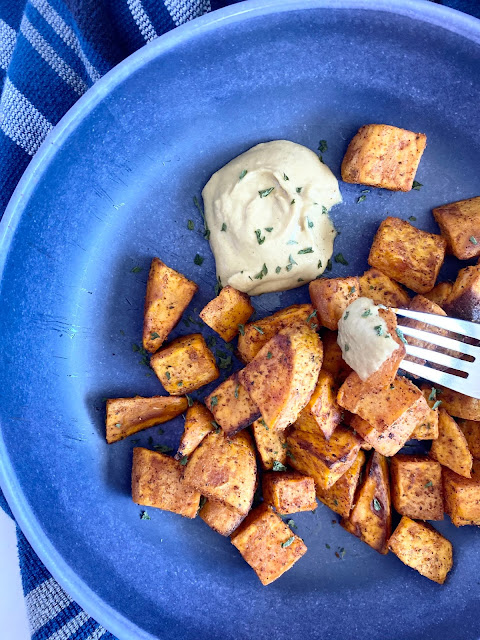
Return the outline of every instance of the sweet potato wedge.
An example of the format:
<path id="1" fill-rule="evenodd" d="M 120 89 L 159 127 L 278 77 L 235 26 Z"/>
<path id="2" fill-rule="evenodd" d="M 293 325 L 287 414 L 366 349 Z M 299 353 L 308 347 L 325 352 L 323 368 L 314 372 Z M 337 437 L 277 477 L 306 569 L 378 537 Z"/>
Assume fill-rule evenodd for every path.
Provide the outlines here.
<path id="1" fill-rule="evenodd" d="M 439 207 L 433 209 L 433 214 L 440 228 L 442 235 L 446 238 L 449 250 L 458 258 L 462 260 L 467 260 L 480 255 L 480 197 L 476 197 L 465 200 L 459 201 Z"/>
<path id="2" fill-rule="evenodd" d="M 183 397 L 176 398 L 163 396 L 145 397 L 138 396 L 131 398 L 120 398 L 108 399 L 106 403 L 106 439 L 109 444 L 123 439 L 146 428 L 166 422 L 183 413 L 187 408 L 187 400 Z"/>
<path id="3" fill-rule="evenodd" d="M 449 297 L 451 293 L 453 287 L 453 283 L 449 282 L 441 282 L 428 292 L 427 292 L 422 295 L 436 304 L 443 309 L 445 303 Z"/>
<path id="4" fill-rule="evenodd" d="M 408 293 L 399 284 L 377 269 L 372 268 L 364 273 L 359 279 L 360 289 L 360 296 L 370 298 L 377 305 L 382 304 L 388 307 L 408 308 L 410 301 Z"/>
<path id="5" fill-rule="evenodd" d="M 205 400 L 206 405 L 210 408 L 215 420 L 221 427 L 226 435 L 229 437 L 248 426 L 260 417 L 260 411 L 238 379 L 238 373 L 235 373 L 217 387 Z"/>
<path id="6" fill-rule="evenodd" d="M 336 330 L 338 325 L 338 321 L 349 304 L 359 297 L 360 286 L 358 277 L 349 277 L 345 278 L 322 278 L 314 280 L 309 284 L 309 292 L 312 303 L 317 312 L 317 318 L 320 325 L 326 327 L 331 330 Z"/>
<path id="7" fill-rule="evenodd" d="M 365 453 L 360 449 L 354 462 L 348 470 L 336 481 L 334 485 L 327 489 L 321 488 L 317 483 L 316 488 L 316 494 L 318 499 L 335 512 L 344 518 L 348 518 L 354 503 L 355 494 L 359 481 L 362 469 L 365 462 Z"/>
<path id="8" fill-rule="evenodd" d="M 390 470 L 391 474 L 391 493 L 393 506 L 398 513 L 413 519 L 432 520 L 443 520 L 443 502 L 442 469 L 440 464 L 426 456 L 404 455 L 399 454 L 391 458 Z"/>
<path id="9" fill-rule="evenodd" d="M 444 308 L 447 314 L 454 317 L 476 322 L 480 322 L 480 265 L 477 264 L 460 270 L 454 283 L 449 297 L 444 304 Z"/>
<path id="10" fill-rule="evenodd" d="M 469 420 L 480 421 L 480 399 L 476 399 L 444 387 L 438 387 L 438 392 L 442 394 L 438 397 L 441 398 L 441 406 L 446 410 L 448 414 L 454 417 Z"/>
<path id="11" fill-rule="evenodd" d="M 480 422 L 471 420 L 459 420 L 457 423 L 464 435 L 466 439 L 469 450 L 473 457 L 480 460 Z"/>
<path id="12" fill-rule="evenodd" d="M 284 431 L 280 431 L 268 428 L 264 420 L 260 419 L 251 424 L 257 450 L 262 466 L 266 470 L 274 469 L 275 463 L 285 465 L 287 461 L 287 451 L 286 436 Z"/>
<path id="13" fill-rule="evenodd" d="M 410 436 L 410 439 L 423 440 L 432 440 L 437 439 L 439 434 L 438 427 L 438 408 L 432 408 L 435 404 L 435 399 L 430 400 L 432 393 L 432 387 L 425 387 L 422 385 L 421 390 L 429 406 L 429 411 L 422 415 L 416 425 L 415 428 Z"/>
<path id="14" fill-rule="evenodd" d="M 337 340 L 337 332 L 324 329 L 322 332 L 323 356 L 322 369 L 332 374 L 333 377 L 337 385 L 341 385 L 352 371 L 352 370 L 343 359 L 342 352 Z"/>
<path id="15" fill-rule="evenodd" d="M 474 525 L 480 526 L 480 461 L 474 460 L 471 472 L 471 478 L 466 478 L 445 467 L 443 469 L 443 484 L 445 503 L 445 511 L 450 517 L 452 522 L 455 526 Z"/>
<path id="16" fill-rule="evenodd" d="M 200 518 L 210 527 L 222 536 L 230 536 L 234 530 L 238 527 L 243 520 L 245 516 L 239 513 L 235 510 L 218 502 L 207 500 L 200 510 L 199 513 Z"/>
<path id="17" fill-rule="evenodd" d="M 194 402 L 187 410 L 183 433 L 181 437 L 179 446 L 175 457 L 179 460 L 185 456 L 189 457 L 206 436 L 214 429 L 213 422 L 213 416 L 204 405 L 198 402 Z"/>
<path id="18" fill-rule="evenodd" d="M 467 478 L 471 477 L 471 472 L 473 460 L 472 454 L 470 453 L 466 439 L 463 433 L 453 418 L 441 407 L 439 410 L 439 437 L 433 441 L 429 454 L 431 458 L 438 461 L 444 466 Z"/>
<path id="19" fill-rule="evenodd" d="M 338 390 L 332 374 L 324 370 L 320 371 L 316 386 L 312 395 L 304 410 L 310 413 L 315 420 L 327 439 L 330 437 L 342 420 L 342 412 L 337 402 L 336 398 Z"/>
<path id="20" fill-rule="evenodd" d="M 275 508 L 276 512 L 281 515 L 286 515 L 304 511 L 313 511 L 317 506 L 315 491 L 315 484 L 313 478 L 296 472 L 280 471 L 276 472 L 275 471 L 264 474 L 262 482 L 263 496 L 265 502 Z"/>
<path id="21" fill-rule="evenodd" d="M 248 320 L 254 311 L 250 301 L 250 297 L 245 293 L 239 291 L 228 285 L 220 291 L 217 297 L 210 301 L 202 310 L 199 315 L 202 320 L 211 328 L 218 333 L 225 342 L 230 342 L 239 332 L 239 327 L 243 326 Z"/>

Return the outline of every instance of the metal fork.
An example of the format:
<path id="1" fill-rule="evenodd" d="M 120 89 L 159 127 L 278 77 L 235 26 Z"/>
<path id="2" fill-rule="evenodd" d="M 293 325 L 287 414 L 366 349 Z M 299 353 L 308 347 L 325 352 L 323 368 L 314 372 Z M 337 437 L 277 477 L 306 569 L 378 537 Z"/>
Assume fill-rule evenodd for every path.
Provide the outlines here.
<path id="1" fill-rule="evenodd" d="M 401 362 L 400 369 L 473 398 L 480 399 L 480 346 L 474 346 L 461 341 L 407 326 L 398 325 L 403 334 L 460 354 L 472 357 L 473 361 L 464 360 L 436 351 L 419 347 L 406 343 L 406 354 L 467 374 L 464 378 L 454 373 L 448 373 L 429 367 L 405 360 Z M 434 314 L 412 311 L 404 309 L 391 308 L 398 316 L 402 316 L 480 341 L 480 325 L 472 322 Z"/>

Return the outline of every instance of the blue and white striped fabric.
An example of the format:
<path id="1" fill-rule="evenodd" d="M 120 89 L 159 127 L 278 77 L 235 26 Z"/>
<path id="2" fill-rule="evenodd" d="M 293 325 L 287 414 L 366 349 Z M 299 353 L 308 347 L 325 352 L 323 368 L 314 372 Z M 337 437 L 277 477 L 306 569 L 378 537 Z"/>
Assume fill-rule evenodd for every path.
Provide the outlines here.
<path id="1" fill-rule="evenodd" d="M 48 133 L 81 95 L 104 74 L 124 58 L 148 42 L 169 30 L 205 13 L 239 0 L 1 0 L 0 5 L 0 85 L 2 89 L 0 103 L 0 217 L 22 173 Z M 78 606 L 53 579 L 29 545 L 21 531 L 17 528 L 19 557 L 27 608 L 34 640 L 115 640 L 113 636 Z M 445 0 L 444 4 L 480 17 L 480 0 Z M 11 514 L 0 491 L 0 505 Z"/>

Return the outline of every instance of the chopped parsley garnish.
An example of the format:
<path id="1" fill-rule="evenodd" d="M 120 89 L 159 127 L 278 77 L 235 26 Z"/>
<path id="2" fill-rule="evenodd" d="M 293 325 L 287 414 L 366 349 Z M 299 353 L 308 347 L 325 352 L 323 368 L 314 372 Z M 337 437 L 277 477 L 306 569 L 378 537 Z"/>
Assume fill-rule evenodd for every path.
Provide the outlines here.
<path id="1" fill-rule="evenodd" d="M 227 227 L 226 223 L 223 223 L 221 229 L 222 232 L 226 232 L 227 231 Z"/>
<path id="2" fill-rule="evenodd" d="M 237 400 L 239 397 L 239 390 L 240 386 L 238 383 L 235 388 L 234 395 Z"/>
<path id="3" fill-rule="evenodd" d="M 416 216 L 413 216 L 413 215 L 409 217 L 410 222 L 411 221 L 415 221 L 417 220 Z"/>
<path id="4" fill-rule="evenodd" d="M 328 149 L 328 145 L 326 140 L 322 139 L 319 143 L 318 149 L 320 152 L 321 153 L 325 153 Z"/>
<path id="5" fill-rule="evenodd" d="M 304 254 L 309 254 L 314 252 L 312 247 L 308 247 L 304 249 L 298 251 L 297 254 L 301 255 Z"/>
<path id="6" fill-rule="evenodd" d="M 219 356 L 219 368 L 223 370 L 226 369 L 230 368 L 232 365 L 232 358 L 231 354 L 226 356 Z"/>
<path id="7" fill-rule="evenodd" d="M 277 274 L 281 272 L 281 267 L 279 266 L 277 266 L 275 270 L 275 271 Z"/>
<path id="8" fill-rule="evenodd" d="M 189 407 L 193 406 L 193 400 L 187 393 L 186 397 L 187 401 Z"/>
<path id="9" fill-rule="evenodd" d="M 221 428 L 219 424 L 215 421 L 211 421 L 211 423 L 214 428 L 216 434 L 218 434 L 219 433 Z"/>
<path id="10" fill-rule="evenodd" d="M 317 310 L 315 310 L 307 317 L 306 322 L 308 322 L 317 315 Z"/>
<path id="11" fill-rule="evenodd" d="M 210 400 L 210 406 L 212 407 L 217 406 L 218 402 L 218 397 L 216 396 L 212 396 Z"/>
<path id="12" fill-rule="evenodd" d="M 167 370 L 165 373 L 165 375 L 168 381 L 169 380 L 171 379 L 171 375 L 169 371 Z"/>
<path id="13" fill-rule="evenodd" d="M 297 282 L 304 282 L 304 279 L 303 278 L 299 278 L 298 277 Z"/>
<path id="14" fill-rule="evenodd" d="M 269 350 L 269 352 L 267 352 L 267 359 L 271 359 L 272 358 L 272 354 Z"/>
<path id="15" fill-rule="evenodd" d="M 239 332 L 243 337 L 245 334 L 245 325 L 243 324 L 238 324 L 238 328 Z"/>
<path id="16" fill-rule="evenodd" d="M 144 509 L 140 514 L 140 519 L 143 520 L 151 520 L 150 516 L 148 514 Z"/>
<path id="17" fill-rule="evenodd" d="M 188 461 L 188 457 L 187 455 L 183 455 L 180 460 L 180 464 L 183 466 L 185 466 L 186 465 Z"/>
<path id="18" fill-rule="evenodd" d="M 469 239 L 472 244 L 477 245 L 478 245 L 478 242 L 474 236 L 470 236 L 470 238 Z"/>
<path id="19" fill-rule="evenodd" d="M 327 543 L 325 543 L 325 547 L 328 549 L 330 549 L 331 548 L 329 544 Z"/>
<path id="20" fill-rule="evenodd" d="M 318 269 L 321 269 L 322 267 L 322 262 L 323 261 L 319 260 L 317 266 Z"/>
<path id="21" fill-rule="evenodd" d="M 379 500 L 375 497 L 373 500 L 373 506 L 375 510 L 376 511 L 380 511 L 382 507 L 382 506 Z"/>
<path id="22" fill-rule="evenodd" d="M 333 502 L 334 506 L 338 506 L 338 504 L 339 504 L 337 499 L 334 499 Z"/>
<path id="23" fill-rule="evenodd" d="M 259 190 L 258 192 L 260 196 L 260 198 L 264 198 L 268 196 L 274 189 L 274 187 L 271 187 L 263 190 Z"/>
<path id="24" fill-rule="evenodd" d="M 218 295 L 223 288 L 220 277 L 218 277 L 217 280 L 217 282 L 214 288 L 215 294 L 215 295 L 219 296 Z"/>
<path id="25" fill-rule="evenodd" d="M 121 423 L 117 423 L 116 422 L 115 427 L 120 428 L 122 427 L 122 424 Z"/>
<path id="26" fill-rule="evenodd" d="M 291 205 L 295 204 L 295 199 L 292 199 L 291 203 L 289 204 Z"/>
<path id="27" fill-rule="evenodd" d="M 294 528 L 296 529 L 297 527 L 293 519 L 288 519 L 286 523 L 289 527 Z"/>
<path id="28" fill-rule="evenodd" d="M 331 271 L 332 269 L 332 263 L 331 259 L 328 259 L 327 263 L 326 268 L 327 271 Z"/>
<path id="29" fill-rule="evenodd" d="M 344 316 L 344 320 L 347 320 L 348 316 L 349 318 L 349 313 L 351 312 L 347 311 L 346 311 Z"/>
<path id="30" fill-rule="evenodd" d="M 167 453 L 172 451 L 173 449 L 167 445 L 157 444 L 155 445 L 153 445 L 153 449 L 156 451 L 163 453 Z"/>
<path id="31" fill-rule="evenodd" d="M 254 279 L 261 279 L 268 274 L 268 269 L 265 263 L 264 263 L 262 268 L 261 271 L 254 276 Z"/>
<path id="32" fill-rule="evenodd" d="M 292 536 L 286 541 L 281 544 L 282 549 L 283 548 L 287 548 L 288 547 L 294 542 L 295 538 L 296 537 Z"/>
<path id="33" fill-rule="evenodd" d="M 269 232 L 269 233 L 273 231 L 273 227 L 267 227 L 269 228 L 265 228 L 264 227 L 265 231 Z"/>
<path id="34" fill-rule="evenodd" d="M 424 486 L 424 488 L 428 488 L 432 486 L 433 486 L 433 482 L 431 480 L 427 482 Z"/>
<path id="35" fill-rule="evenodd" d="M 361 317 L 367 317 L 371 315 L 371 309 L 367 308 L 369 309 L 367 309 L 363 312 Z"/>
<path id="36" fill-rule="evenodd" d="M 348 262 L 344 257 L 342 253 L 339 253 L 335 255 L 334 259 L 336 263 L 339 263 L 346 266 L 347 264 L 348 266 Z"/>
<path id="37" fill-rule="evenodd" d="M 177 384 L 177 387 L 182 387 L 183 385 L 183 381 L 179 381 Z"/>
<path id="38" fill-rule="evenodd" d="M 198 199 L 195 195 L 193 198 L 193 202 L 195 206 L 198 210 L 202 218 L 204 225 L 204 238 L 208 240 L 210 236 L 210 231 L 208 227 L 204 213 L 199 203 Z"/>
<path id="39" fill-rule="evenodd" d="M 132 274 L 133 273 L 138 273 L 142 271 L 143 270 L 140 266 L 136 266 L 131 269 Z"/>
<path id="40" fill-rule="evenodd" d="M 189 219 L 187 223 L 187 229 L 190 230 L 194 230 L 194 221 L 190 219 Z"/>
<path id="41" fill-rule="evenodd" d="M 298 244 L 298 242 L 292 239 L 287 242 L 287 245 L 294 245 Z"/>
<path id="42" fill-rule="evenodd" d="M 416 190 L 420 190 L 420 188 L 424 185 L 414 180 L 413 183 L 412 188 Z"/>
<path id="43" fill-rule="evenodd" d="M 407 340 L 406 340 L 402 331 L 399 327 L 396 327 L 396 331 L 397 335 L 404 344 L 408 344 Z"/>
<path id="44" fill-rule="evenodd" d="M 289 179 L 289 178 L 284 172 L 283 177 L 284 181 L 288 181 Z"/>
<path id="45" fill-rule="evenodd" d="M 265 236 L 262 237 L 260 229 L 256 229 L 255 232 L 256 237 L 259 245 L 263 244 L 265 240 Z"/>
<path id="46" fill-rule="evenodd" d="M 365 193 L 366 194 L 370 193 L 370 189 L 363 189 L 365 190 L 361 190 L 361 193 Z"/>
<path id="47" fill-rule="evenodd" d="M 433 410 L 437 409 L 442 403 L 442 401 L 441 400 L 437 400 L 432 407 Z"/>
<path id="48" fill-rule="evenodd" d="M 437 389 L 434 387 L 432 387 L 430 394 L 428 398 L 429 401 L 432 401 L 436 400 L 437 393 Z"/>
<path id="49" fill-rule="evenodd" d="M 286 471 L 287 469 L 287 467 L 280 462 L 276 460 L 274 460 L 272 469 L 274 470 L 272 471 Z"/>
<path id="50" fill-rule="evenodd" d="M 350 346 L 347 344 L 345 344 L 344 347 L 344 351 L 347 352 L 350 350 Z"/>
<path id="51" fill-rule="evenodd" d="M 303 187 L 297 187 L 296 190 L 297 193 L 301 193 Z"/>
<path id="52" fill-rule="evenodd" d="M 356 202 L 359 203 L 360 203 L 366 200 L 366 195 L 364 194 L 358 197 Z"/>
<path id="53" fill-rule="evenodd" d="M 262 418 L 261 417 L 260 422 L 262 425 L 263 426 L 268 430 L 268 427 L 264 419 Z"/>
<path id="54" fill-rule="evenodd" d="M 242 180 L 246 175 L 248 171 L 245 169 L 243 170 L 242 171 L 239 176 L 239 180 Z"/>
<path id="55" fill-rule="evenodd" d="M 195 256 L 194 260 L 194 264 L 200 266 L 203 264 L 204 260 L 204 258 L 197 253 Z"/>
<path id="56" fill-rule="evenodd" d="M 257 325 L 253 325 L 254 329 L 260 333 L 262 335 L 264 335 L 264 331 L 258 326 Z"/>
<path id="57" fill-rule="evenodd" d="M 308 216 L 306 217 L 307 223 L 309 228 L 313 228 L 314 225 L 313 221 L 310 220 Z"/>
<path id="58" fill-rule="evenodd" d="M 160 338 L 160 335 L 156 332 L 151 332 L 151 338 L 152 340 Z"/>
<path id="59" fill-rule="evenodd" d="M 324 215 L 328 214 L 328 209 L 324 206 L 322 204 L 322 214 Z"/>
<path id="60" fill-rule="evenodd" d="M 393 383 L 390 384 L 390 389 L 393 390 L 395 389 L 395 387 Z"/>

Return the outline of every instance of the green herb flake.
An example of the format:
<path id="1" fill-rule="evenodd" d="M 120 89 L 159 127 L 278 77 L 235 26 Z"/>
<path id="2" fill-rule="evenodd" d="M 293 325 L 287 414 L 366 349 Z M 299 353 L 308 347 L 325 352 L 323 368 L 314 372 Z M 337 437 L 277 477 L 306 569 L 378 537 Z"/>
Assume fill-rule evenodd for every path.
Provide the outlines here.
<path id="1" fill-rule="evenodd" d="M 151 338 L 152 340 L 160 338 L 160 335 L 156 332 L 151 332 Z"/>
<path id="2" fill-rule="evenodd" d="M 245 169 L 243 170 L 242 171 L 239 176 L 239 181 L 243 179 L 246 175 L 248 172 L 249 171 Z"/>
<path id="3" fill-rule="evenodd" d="M 294 542 L 295 538 L 294 535 L 287 540 L 281 544 L 282 549 L 283 548 L 287 548 L 288 547 Z"/>
<path id="4" fill-rule="evenodd" d="M 287 520 L 286 524 L 291 528 L 297 529 L 297 527 L 293 519 L 288 519 L 290 520 Z"/>
<path id="5" fill-rule="evenodd" d="M 258 326 L 257 325 L 253 325 L 254 329 L 260 333 L 262 335 L 264 335 L 264 331 Z"/>
<path id="6" fill-rule="evenodd" d="M 382 506 L 379 500 L 375 497 L 373 500 L 373 506 L 375 510 L 376 511 L 380 511 L 382 507 Z"/>
<path id="7" fill-rule="evenodd" d="M 318 149 L 320 152 L 321 153 L 325 153 L 328 149 L 328 145 L 326 140 L 322 139 L 319 143 Z"/>
<path id="8" fill-rule="evenodd" d="M 306 218 L 308 227 L 311 228 L 315 227 L 314 226 L 314 225 L 313 221 L 310 220 L 308 216 Z"/>
<path id="9" fill-rule="evenodd" d="M 295 204 L 295 199 L 292 199 L 291 203 L 289 204 L 291 205 Z"/>
<path id="10" fill-rule="evenodd" d="M 409 217 L 410 222 L 411 221 L 415 221 L 417 220 L 416 216 L 413 216 L 413 215 Z"/>
<path id="11" fill-rule="evenodd" d="M 235 388 L 234 395 L 237 400 L 239 397 L 239 390 L 240 386 L 238 383 Z"/>
<path id="12" fill-rule="evenodd" d="M 186 397 L 188 405 L 188 407 L 194 406 L 193 405 L 194 401 L 193 400 L 187 393 Z"/>
<path id="13" fill-rule="evenodd" d="M 331 259 L 328 259 L 327 263 L 326 268 L 327 271 L 331 271 L 332 269 L 332 265 L 333 267 Z"/>
<path id="14" fill-rule="evenodd" d="M 346 266 L 348 265 L 348 262 L 344 257 L 342 253 L 339 253 L 335 255 L 334 259 L 336 263 L 339 263 Z"/>
<path id="15" fill-rule="evenodd" d="M 304 279 L 303 278 L 299 278 L 298 277 L 297 282 L 304 282 Z"/>
<path id="16" fill-rule="evenodd" d="M 232 355 L 228 355 L 224 357 L 223 356 L 219 356 L 219 361 L 218 365 L 221 370 L 229 369 L 232 365 Z"/>
<path id="17" fill-rule="evenodd" d="M 306 319 L 307 324 L 312 318 L 314 318 L 317 314 L 317 310 L 314 310 Z"/>
<path id="18" fill-rule="evenodd" d="M 140 266 L 136 266 L 131 269 L 132 274 L 133 273 L 138 273 L 142 271 L 143 270 Z"/>
<path id="19" fill-rule="evenodd" d="M 269 233 L 273 231 L 273 227 L 267 227 L 269 228 L 265 228 L 264 227 L 265 231 L 269 232 Z"/>
<path id="20" fill-rule="evenodd" d="M 328 210 L 327 207 L 326 207 L 322 205 L 322 214 L 324 215 L 328 214 Z"/>
<path id="21" fill-rule="evenodd" d="M 256 237 L 259 245 L 263 244 L 265 240 L 265 236 L 262 237 L 260 229 L 256 229 L 255 232 Z"/>
<path id="22" fill-rule="evenodd" d="M 330 549 L 331 548 L 329 544 L 327 543 L 325 543 L 325 547 L 328 549 Z"/>
<path id="23" fill-rule="evenodd" d="M 217 280 L 217 282 L 214 288 L 215 294 L 217 297 L 223 288 L 220 277 L 218 277 Z"/>
<path id="24" fill-rule="evenodd" d="M 210 400 L 210 406 L 212 407 L 217 406 L 218 402 L 218 397 L 216 396 L 212 396 Z"/>
<path id="25" fill-rule="evenodd" d="M 314 251 L 312 247 L 308 247 L 298 251 L 297 254 L 301 255 L 306 254 L 314 253 Z"/>
<path id="26" fill-rule="evenodd" d="M 344 320 L 347 320 L 349 316 L 349 313 L 351 312 L 347 311 L 346 311 L 344 315 Z"/>
<path id="27" fill-rule="evenodd" d="M 183 381 L 179 381 L 177 384 L 177 387 L 182 387 L 183 385 Z"/>
<path id="28" fill-rule="evenodd" d="M 297 245 L 298 243 L 298 242 L 292 239 L 287 242 L 287 245 Z"/>
<path id="29" fill-rule="evenodd" d="M 436 399 L 437 393 L 437 389 L 434 387 L 432 387 L 431 391 L 428 398 L 429 401 L 435 401 Z"/>
<path id="30" fill-rule="evenodd" d="M 267 359 L 271 359 L 272 358 L 272 354 L 269 350 L 269 352 L 267 352 Z"/>
<path id="31" fill-rule="evenodd" d="M 245 325 L 243 324 L 239 324 L 237 325 L 238 327 L 239 332 L 243 337 L 245 334 Z"/>
<path id="32" fill-rule="evenodd" d="M 226 232 L 227 230 L 227 226 L 225 222 L 222 225 L 221 230 L 222 232 Z"/>
<path id="33" fill-rule="evenodd" d="M 433 410 L 437 409 L 442 403 L 442 401 L 441 400 L 437 400 L 432 407 Z"/>
<path id="34" fill-rule="evenodd" d="M 366 195 L 364 194 L 358 197 L 356 202 L 359 203 L 360 203 L 366 200 Z"/>
<path id="35" fill-rule="evenodd" d="M 219 424 L 215 421 L 211 421 L 211 423 L 214 428 L 215 433 L 218 434 L 220 432 L 221 428 Z"/>
<path id="36" fill-rule="evenodd" d="M 344 347 L 344 351 L 347 352 L 350 350 L 350 346 L 347 344 L 345 344 Z"/>
<path id="37" fill-rule="evenodd" d="M 204 238 L 208 240 L 210 236 L 210 231 L 208 227 L 204 213 L 196 196 L 194 196 L 193 199 L 194 206 L 197 208 L 202 218 L 204 225 Z"/>
<path id="38" fill-rule="evenodd" d="M 280 462 L 276 460 L 274 460 L 272 470 L 275 471 L 287 471 L 287 467 Z"/>
<path id="39" fill-rule="evenodd" d="M 187 229 L 190 230 L 194 230 L 194 221 L 190 219 L 189 219 L 187 223 Z"/>
<path id="40" fill-rule="evenodd" d="M 268 274 L 268 269 L 265 263 L 264 263 L 262 268 L 260 272 L 254 276 L 254 279 L 261 279 Z"/>
<path id="41" fill-rule="evenodd" d="M 302 190 L 303 187 L 297 187 L 296 190 L 296 192 L 300 194 Z"/>
<path id="42" fill-rule="evenodd" d="M 335 498 L 333 501 L 334 506 L 338 506 L 338 504 L 339 504 L 337 499 Z"/>
<path id="43" fill-rule="evenodd" d="M 185 466 L 186 465 L 188 461 L 188 457 L 187 455 L 183 455 L 180 460 L 180 464 L 183 466 Z"/>
<path id="44" fill-rule="evenodd" d="M 140 514 L 140 519 L 143 520 L 151 520 L 150 516 L 148 514 L 144 509 Z"/>
<path id="45" fill-rule="evenodd" d="M 284 181 L 288 181 L 289 179 L 289 178 L 284 172 L 283 177 Z"/>
<path id="46" fill-rule="evenodd" d="M 322 262 L 323 261 L 319 260 L 317 265 L 317 269 L 321 269 L 322 267 Z"/>
<path id="47" fill-rule="evenodd" d="M 275 274 L 276 272 L 277 274 L 281 272 L 281 267 L 279 266 L 277 266 L 275 270 Z"/>
<path id="48" fill-rule="evenodd" d="M 412 187 L 413 189 L 418 191 L 424 185 L 415 180 L 414 179 Z"/>
<path id="49" fill-rule="evenodd" d="M 260 198 L 264 198 L 268 196 L 274 189 L 274 187 L 271 187 L 266 189 L 260 190 L 258 191 Z"/>
<path id="50" fill-rule="evenodd" d="M 350 287 L 349 288 L 349 294 L 352 294 L 356 292 L 356 287 L 354 286 Z"/>
<path id="51" fill-rule="evenodd" d="M 169 380 L 171 379 L 171 375 L 169 371 L 167 370 L 165 373 L 166 379 Z"/>
<path id="52" fill-rule="evenodd" d="M 433 486 L 433 482 L 431 480 L 427 482 L 424 486 L 424 488 L 428 488 Z"/>
<path id="53" fill-rule="evenodd" d="M 158 452 L 165 453 L 171 452 L 173 449 L 167 445 L 157 444 L 155 445 L 153 445 L 153 449 Z"/>
<path id="54" fill-rule="evenodd" d="M 404 344 L 408 344 L 407 340 L 406 340 L 402 331 L 399 327 L 396 327 L 396 331 L 397 335 Z"/>
<path id="55" fill-rule="evenodd" d="M 194 264 L 200 266 L 203 264 L 204 260 L 204 258 L 197 253 L 195 256 L 194 260 Z"/>
<path id="56" fill-rule="evenodd" d="M 369 317 L 371 314 L 371 309 L 369 308 L 365 310 L 361 315 L 361 317 Z"/>
<path id="57" fill-rule="evenodd" d="M 122 424 L 121 423 L 117 423 L 116 422 L 115 427 L 120 428 L 122 427 Z"/>
<path id="58" fill-rule="evenodd" d="M 477 245 L 478 245 L 478 242 L 474 236 L 470 236 L 470 238 L 469 239 L 472 244 Z"/>

